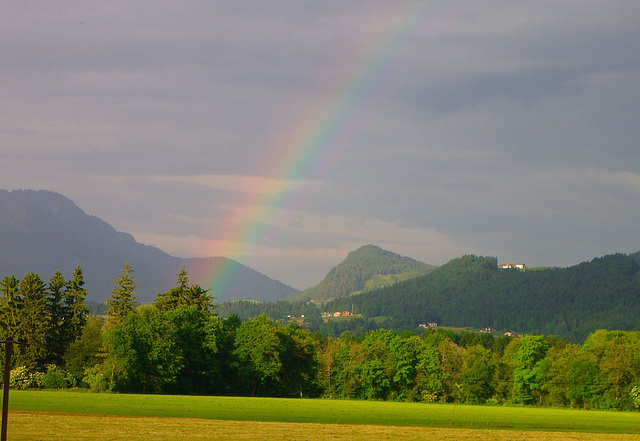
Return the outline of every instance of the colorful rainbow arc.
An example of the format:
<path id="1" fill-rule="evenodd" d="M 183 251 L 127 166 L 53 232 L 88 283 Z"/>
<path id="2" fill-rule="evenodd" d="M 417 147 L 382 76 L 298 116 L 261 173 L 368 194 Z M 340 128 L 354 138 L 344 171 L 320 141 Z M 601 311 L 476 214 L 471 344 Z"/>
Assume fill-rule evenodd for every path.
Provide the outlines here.
<path id="1" fill-rule="evenodd" d="M 261 194 L 249 197 L 242 203 L 243 211 L 231 221 L 227 222 L 216 234 L 232 245 L 222 253 L 218 248 L 215 253 L 234 259 L 248 255 L 266 234 L 270 223 L 278 213 L 295 203 L 296 191 L 287 191 L 291 182 L 318 177 L 328 172 L 340 156 L 340 150 L 354 134 L 358 121 L 377 85 L 387 72 L 393 58 L 408 32 L 420 22 L 424 12 L 421 1 L 409 4 L 396 22 L 379 32 L 377 39 L 370 37 L 370 44 L 360 63 L 356 64 L 340 87 L 335 87 L 333 97 L 317 116 L 292 125 L 292 129 L 278 142 L 284 152 L 264 176 L 276 177 Z M 226 287 L 232 282 L 236 266 L 228 264 L 217 264 L 199 270 L 196 278 L 203 281 L 202 286 L 211 287 L 214 296 L 224 293 Z"/>

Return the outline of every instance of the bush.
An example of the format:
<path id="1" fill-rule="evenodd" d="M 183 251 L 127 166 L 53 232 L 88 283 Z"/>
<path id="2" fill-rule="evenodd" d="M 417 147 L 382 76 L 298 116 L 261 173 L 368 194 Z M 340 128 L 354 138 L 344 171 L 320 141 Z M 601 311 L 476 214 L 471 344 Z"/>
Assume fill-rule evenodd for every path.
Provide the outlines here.
<path id="1" fill-rule="evenodd" d="M 32 372 L 28 370 L 25 366 L 21 366 L 14 369 L 10 371 L 10 382 L 9 384 L 11 388 L 22 390 L 30 388 L 38 388 L 42 386 L 43 373 L 39 372 Z"/>
<path id="2" fill-rule="evenodd" d="M 64 389 L 70 387 L 75 386 L 75 378 L 67 372 L 61 369 L 54 365 L 49 365 L 47 371 L 42 378 L 42 387 L 50 389 Z"/>
<path id="3" fill-rule="evenodd" d="M 85 370 L 85 376 L 81 381 L 93 392 L 104 392 L 108 391 L 112 389 L 112 381 L 110 381 L 111 375 L 106 374 L 104 371 L 104 366 L 100 365 L 95 366 Z"/>
<path id="4" fill-rule="evenodd" d="M 635 407 L 640 410 L 640 387 L 636 385 L 631 390 L 629 394 Z"/>

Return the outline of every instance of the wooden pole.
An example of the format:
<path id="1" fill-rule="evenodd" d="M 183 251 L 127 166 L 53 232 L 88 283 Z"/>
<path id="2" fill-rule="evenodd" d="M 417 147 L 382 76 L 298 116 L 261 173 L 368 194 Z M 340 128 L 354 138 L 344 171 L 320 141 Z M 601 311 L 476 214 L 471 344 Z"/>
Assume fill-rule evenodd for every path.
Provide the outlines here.
<path id="1" fill-rule="evenodd" d="M 6 441 L 7 439 L 8 406 L 11 365 L 11 358 L 13 350 L 13 339 L 10 338 L 1 343 L 5 343 L 5 359 L 4 382 L 2 417 L 2 423 L 0 437 L 0 441 Z"/>

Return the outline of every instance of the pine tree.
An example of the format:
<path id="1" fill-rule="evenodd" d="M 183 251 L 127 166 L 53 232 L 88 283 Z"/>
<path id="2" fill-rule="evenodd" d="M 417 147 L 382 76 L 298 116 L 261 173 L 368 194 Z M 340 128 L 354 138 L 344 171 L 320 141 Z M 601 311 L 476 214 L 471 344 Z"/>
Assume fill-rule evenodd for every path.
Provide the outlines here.
<path id="1" fill-rule="evenodd" d="M 196 284 L 190 285 L 187 272 L 184 265 L 178 274 L 177 286 L 172 288 L 165 292 L 157 294 L 156 299 L 154 303 L 159 309 L 168 311 L 175 310 L 181 307 L 188 306 L 186 307 L 195 306 L 197 310 L 203 311 L 212 309 L 212 297 L 208 295 L 209 289 L 204 289 Z"/>
<path id="2" fill-rule="evenodd" d="M 135 291 L 136 286 L 135 277 L 132 275 L 134 271 L 127 261 L 120 276 L 114 280 L 115 285 L 112 289 L 111 295 L 107 301 L 108 308 L 106 314 L 110 323 L 113 324 L 122 322 L 127 315 L 134 313 L 139 304 L 136 301 Z"/>
<path id="3" fill-rule="evenodd" d="M 19 334 L 18 339 L 24 343 L 19 345 L 16 351 L 16 366 L 25 366 L 29 369 L 36 369 L 41 368 L 44 364 L 46 354 L 47 330 L 49 323 L 49 316 L 47 311 L 46 298 L 46 287 L 40 276 L 32 272 L 28 272 L 19 282 L 19 294 L 22 300 L 22 307 L 19 312 L 20 321 L 18 325 Z"/>
<path id="4" fill-rule="evenodd" d="M 64 334 L 65 348 L 81 336 L 83 328 L 86 324 L 88 315 L 88 309 L 84 302 L 88 291 L 84 287 L 85 282 L 81 267 L 77 266 L 73 274 L 73 279 L 67 283 L 67 288 L 64 294 L 64 301 L 65 319 Z"/>
<path id="5" fill-rule="evenodd" d="M 67 283 L 60 271 L 56 271 L 50 278 L 47 287 L 46 304 L 46 308 L 50 323 L 47 334 L 47 362 L 51 364 L 60 365 L 65 351 L 65 337 L 66 313 L 64 302 L 64 297 L 67 287 Z"/>
<path id="6" fill-rule="evenodd" d="M 19 314 L 22 304 L 22 300 L 19 294 L 19 280 L 13 275 L 9 276 L 5 276 L 0 282 L 0 330 L 2 339 L 13 338 L 14 340 L 18 339 L 18 325 L 20 322 Z"/>

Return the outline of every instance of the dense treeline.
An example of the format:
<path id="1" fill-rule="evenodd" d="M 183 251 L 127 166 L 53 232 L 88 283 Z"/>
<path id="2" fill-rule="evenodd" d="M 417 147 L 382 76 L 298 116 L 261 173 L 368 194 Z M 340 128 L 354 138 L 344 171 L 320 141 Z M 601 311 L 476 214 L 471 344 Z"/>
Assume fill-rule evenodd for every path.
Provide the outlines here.
<path id="1" fill-rule="evenodd" d="M 14 359 L 16 365 L 35 370 L 41 369 L 47 364 L 63 364 L 62 356 L 73 342 L 79 338 L 87 321 L 88 310 L 84 303 L 86 292 L 81 268 L 77 267 L 71 280 L 65 280 L 63 275 L 58 271 L 51 276 L 47 284 L 38 275 L 30 271 L 21 280 L 12 275 L 4 277 L 0 282 L 0 339 L 5 340 L 10 338 L 21 343 L 16 345 Z"/>
<path id="2" fill-rule="evenodd" d="M 616 253 L 568 268 L 552 268 L 538 271 L 510 269 L 499 269 L 495 258 L 467 256 L 454 260 L 427 275 L 388 287 L 379 291 L 335 300 L 325 305 L 328 311 L 351 310 L 366 317 L 388 317 L 390 326 L 395 329 L 414 329 L 419 323 L 434 322 L 446 325 L 481 328 L 488 327 L 505 330 L 554 334 L 575 342 L 583 341 L 594 330 L 600 328 L 631 330 L 640 328 L 640 268 L 635 257 Z"/>
<path id="3" fill-rule="evenodd" d="M 319 308 L 314 303 L 297 301 L 293 302 L 281 301 L 276 302 L 232 301 L 217 305 L 218 314 L 223 318 L 234 315 L 245 321 L 263 314 L 275 320 L 286 322 L 291 321 L 292 317 L 301 321 L 304 328 L 313 332 L 317 332 L 326 337 L 330 336 L 337 337 L 347 330 L 357 337 L 365 332 L 386 327 L 391 323 L 386 321 L 378 322 L 374 320 L 358 316 L 343 320 L 331 320 L 325 321 Z"/>
<path id="4" fill-rule="evenodd" d="M 67 387 L 77 385 L 96 391 L 296 397 L 319 397 L 485 404 L 513 403 L 584 408 L 632 410 L 640 407 L 640 332 L 597 330 L 581 346 L 553 336 L 527 335 L 520 338 L 495 337 L 490 334 L 425 329 L 419 333 L 381 329 L 362 332 L 359 336 L 344 331 L 337 339 L 301 328 L 296 321 L 286 325 L 263 314 L 244 322 L 235 314 L 221 320 L 206 289 L 190 283 L 185 269 L 179 273 L 176 287 L 157 295 L 153 304 L 140 306 L 136 303 L 134 270 L 127 264 L 114 284 L 105 319 L 86 316 L 82 275 L 79 267 L 68 282 L 57 272 L 46 285 L 32 272 L 19 281 L 12 276 L 3 278 L 0 314 L 4 336 L 23 340 L 15 359 L 10 383 L 14 387 Z"/>

